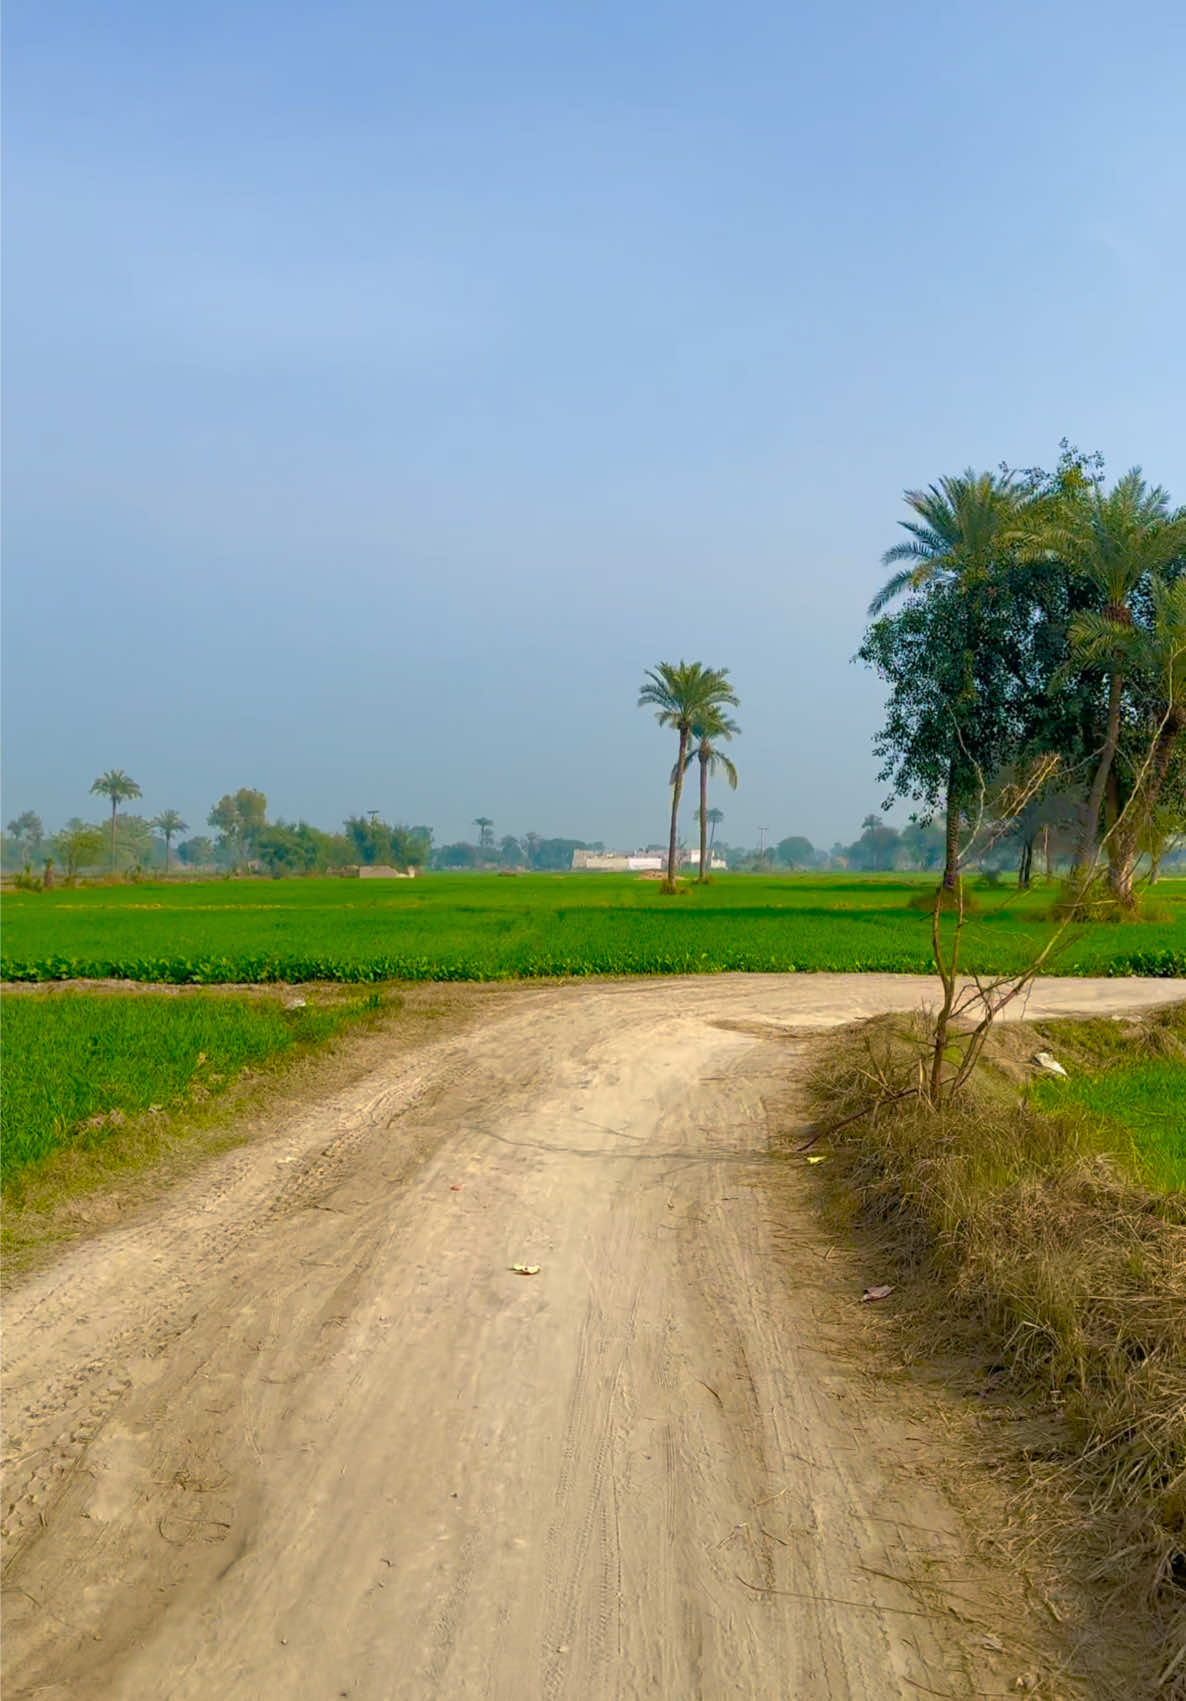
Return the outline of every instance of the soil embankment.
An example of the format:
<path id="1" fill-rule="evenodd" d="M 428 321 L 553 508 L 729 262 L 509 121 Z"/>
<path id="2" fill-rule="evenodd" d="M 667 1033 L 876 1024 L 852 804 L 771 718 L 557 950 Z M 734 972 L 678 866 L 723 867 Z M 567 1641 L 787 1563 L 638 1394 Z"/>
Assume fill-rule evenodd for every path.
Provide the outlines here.
<path id="1" fill-rule="evenodd" d="M 74 1250 L 7 1300 L 6 1696 L 28 1698 L 424 1701 L 794 1696 L 799 1701 L 1011 1693 L 1018 1676 L 1052 1670 L 1047 1625 L 1024 1605 L 1013 1570 L 983 1563 L 942 1481 L 960 1470 L 959 1443 L 911 1391 L 869 1378 L 843 1330 L 863 1326 L 859 1266 L 821 1240 L 799 1173 L 768 1153 L 772 1106 L 783 1107 L 808 1030 L 919 1001 L 928 983 L 897 976 L 736 977 L 515 988 L 461 1036 L 434 1038 L 215 1163 L 149 1213 Z M 1143 1008 L 1174 997 L 1173 982 L 1042 981 L 1028 1003 L 1030 1015 Z M 1089 1694 L 1066 1675 L 1040 1694 Z"/>

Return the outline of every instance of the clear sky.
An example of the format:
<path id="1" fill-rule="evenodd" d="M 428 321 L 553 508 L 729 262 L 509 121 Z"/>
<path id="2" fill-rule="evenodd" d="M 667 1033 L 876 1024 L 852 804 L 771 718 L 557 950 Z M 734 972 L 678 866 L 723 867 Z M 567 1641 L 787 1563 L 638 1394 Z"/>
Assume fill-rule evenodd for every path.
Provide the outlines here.
<path id="1" fill-rule="evenodd" d="M 681 656 L 731 668 L 741 698 L 740 791 L 719 798 L 730 843 L 800 831 L 821 844 L 852 836 L 881 795 L 870 750 L 882 699 L 850 659 L 908 488 L 970 465 L 1052 463 L 1065 434 L 1121 472 L 1134 461 L 1185 501 L 1186 7 L 1178 0 L 941 0 L 721 3 L 216 0 L 195 7 L 150 0 L 13 0 L 6 13 L 5 817 L 35 807 L 49 824 L 101 812 L 89 782 L 114 765 L 140 781 L 147 813 L 174 806 L 197 829 L 217 795 L 245 784 L 266 790 L 272 812 L 329 825 L 369 807 L 457 838 L 483 813 L 503 832 L 600 838 L 626 847 L 663 836 L 671 748 L 635 700 L 645 666 Z"/>

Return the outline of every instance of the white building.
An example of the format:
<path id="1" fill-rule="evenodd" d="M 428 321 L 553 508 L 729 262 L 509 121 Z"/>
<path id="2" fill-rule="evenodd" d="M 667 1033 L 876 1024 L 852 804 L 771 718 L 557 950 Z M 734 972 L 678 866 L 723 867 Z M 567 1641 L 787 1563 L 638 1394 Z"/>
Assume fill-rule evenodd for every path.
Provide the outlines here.
<path id="1" fill-rule="evenodd" d="M 573 854 L 572 867 L 574 871 L 629 872 L 644 872 L 660 870 L 665 866 L 661 856 L 643 852 L 631 853 L 576 850 Z"/>
<path id="2" fill-rule="evenodd" d="M 699 847 L 682 854 L 681 864 L 698 870 L 700 859 Z M 726 871 L 728 865 L 724 858 L 714 851 L 710 851 L 708 864 L 710 872 L 715 870 Z"/>

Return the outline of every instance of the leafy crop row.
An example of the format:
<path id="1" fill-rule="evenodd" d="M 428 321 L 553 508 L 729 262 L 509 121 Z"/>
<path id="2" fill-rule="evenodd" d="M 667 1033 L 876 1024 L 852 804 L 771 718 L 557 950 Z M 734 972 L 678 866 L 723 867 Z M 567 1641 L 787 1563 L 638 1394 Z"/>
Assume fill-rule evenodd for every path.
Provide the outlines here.
<path id="1" fill-rule="evenodd" d="M 535 876 L 512 880 L 437 876 L 416 883 L 258 882 L 101 889 L 11 896 L 5 903 L 3 978 L 27 981 L 106 978 L 185 984 L 409 980 L 491 980 L 557 976 L 839 971 L 930 972 L 929 919 L 908 903 L 919 887 L 907 881 L 740 878 L 669 899 L 649 883 L 607 877 Z M 1186 976 L 1186 896 L 1166 886 L 1175 919 L 1167 925 L 1100 924 L 1075 931 L 1048 965 L 1051 973 Z M 970 924 L 965 961 L 990 974 L 1020 969 L 1050 934 L 1042 903 L 1007 892 Z"/>

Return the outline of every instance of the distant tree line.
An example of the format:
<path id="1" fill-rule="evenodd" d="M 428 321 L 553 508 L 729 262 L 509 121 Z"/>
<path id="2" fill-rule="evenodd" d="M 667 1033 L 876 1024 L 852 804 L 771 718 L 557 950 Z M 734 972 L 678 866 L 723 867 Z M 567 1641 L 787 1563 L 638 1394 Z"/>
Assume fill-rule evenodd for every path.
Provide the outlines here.
<path id="1" fill-rule="evenodd" d="M 577 850 L 605 850 L 604 842 L 555 837 L 545 838 L 531 830 L 520 837 L 507 834 L 496 840 L 494 819 L 482 816 L 473 821 L 479 828 L 478 842 L 459 841 L 436 847 L 432 850 L 429 867 L 440 870 L 518 869 L 545 872 L 558 872 L 571 869 L 573 852 Z"/>
<path id="2" fill-rule="evenodd" d="M 249 787 L 225 794 L 212 806 L 206 821 L 216 834 L 180 838 L 189 825 L 171 808 L 150 819 L 122 811 L 119 805 L 141 795 L 140 787 L 122 770 L 116 769 L 98 777 L 91 792 L 111 799 L 110 823 L 99 824 L 72 817 L 59 832 L 47 835 L 40 816 L 29 810 L 9 821 L 2 841 L 3 865 L 52 883 L 55 876 L 70 878 L 83 874 L 168 872 L 173 866 L 221 872 L 252 871 L 275 875 L 330 873 L 361 865 L 391 865 L 402 871 L 427 867 L 431 853 L 432 829 L 389 823 L 376 812 L 346 818 L 341 833 L 328 833 L 304 821 L 268 820 L 266 793 Z"/>

